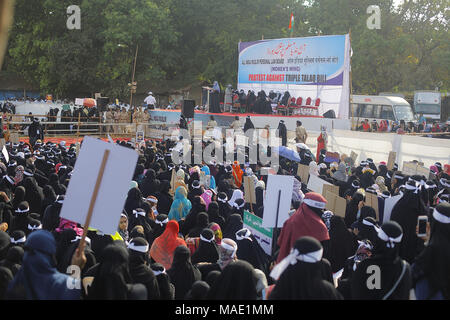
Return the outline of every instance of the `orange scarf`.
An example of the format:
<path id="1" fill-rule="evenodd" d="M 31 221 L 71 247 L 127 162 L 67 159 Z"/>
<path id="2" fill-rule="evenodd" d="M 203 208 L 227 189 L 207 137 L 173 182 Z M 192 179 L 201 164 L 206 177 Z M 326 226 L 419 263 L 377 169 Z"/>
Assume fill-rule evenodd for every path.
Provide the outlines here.
<path id="1" fill-rule="evenodd" d="M 237 161 L 235 161 L 232 167 L 233 169 L 233 175 L 236 187 L 239 188 L 242 186 L 242 180 L 243 174 L 244 174 Z"/>
<path id="2" fill-rule="evenodd" d="M 166 270 L 170 269 L 173 259 L 173 255 L 176 248 L 181 245 L 186 246 L 186 244 L 184 240 L 178 237 L 179 227 L 178 222 L 174 220 L 170 220 L 167 224 L 166 228 L 162 235 L 155 239 L 150 250 L 150 256 L 154 261 L 163 265 Z"/>

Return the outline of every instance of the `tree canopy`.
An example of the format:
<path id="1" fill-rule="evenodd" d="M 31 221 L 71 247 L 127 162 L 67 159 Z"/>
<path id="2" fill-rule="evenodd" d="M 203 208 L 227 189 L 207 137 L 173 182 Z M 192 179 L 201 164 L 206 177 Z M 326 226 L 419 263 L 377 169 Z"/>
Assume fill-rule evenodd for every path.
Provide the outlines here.
<path id="1" fill-rule="evenodd" d="M 284 38 L 290 35 L 288 28 L 291 11 L 295 17 L 293 37 L 335 34 L 347 34 L 351 29 L 352 59 L 352 84 L 354 93 L 375 94 L 383 91 L 400 92 L 439 87 L 444 91 L 450 88 L 450 34 L 448 28 L 450 9 L 449 0 L 406 0 L 396 8 L 392 0 L 223 0 L 61 0 L 16 0 L 15 16 L 4 67 L 5 71 L 18 73 L 43 91 L 69 97 L 81 93 L 101 92 L 107 95 L 122 98 L 128 97 L 136 47 L 138 51 L 135 80 L 154 82 L 175 80 L 185 82 L 218 80 L 223 87 L 230 83 L 236 87 L 239 41 L 253 41 L 261 39 Z M 81 8 L 81 30 L 67 30 L 67 7 L 75 4 Z M 370 15 L 365 11 L 369 5 L 378 5 L 381 10 L 381 29 L 367 29 L 366 22 Z"/>

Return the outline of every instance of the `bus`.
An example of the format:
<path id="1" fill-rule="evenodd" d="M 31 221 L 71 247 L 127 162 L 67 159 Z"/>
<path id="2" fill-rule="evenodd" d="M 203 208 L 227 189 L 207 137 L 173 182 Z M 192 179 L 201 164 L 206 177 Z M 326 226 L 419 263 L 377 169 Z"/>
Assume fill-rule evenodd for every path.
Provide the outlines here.
<path id="1" fill-rule="evenodd" d="M 405 99 L 397 96 L 381 96 L 359 95 L 352 95 L 352 99 L 350 112 L 350 116 L 359 123 L 367 119 L 372 122 L 375 119 L 378 123 L 382 120 L 393 121 L 399 122 L 404 119 L 405 123 L 417 121 L 411 106 Z"/>
<path id="2" fill-rule="evenodd" d="M 422 114 L 428 120 L 441 120 L 441 93 L 436 91 L 414 91 L 414 111 L 416 115 Z"/>

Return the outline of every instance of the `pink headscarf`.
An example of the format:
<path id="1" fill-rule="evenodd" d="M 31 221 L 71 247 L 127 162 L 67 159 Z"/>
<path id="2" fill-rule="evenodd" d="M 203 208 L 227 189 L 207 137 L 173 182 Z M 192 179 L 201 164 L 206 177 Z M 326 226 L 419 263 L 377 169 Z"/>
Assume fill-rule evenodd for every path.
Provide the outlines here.
<path id="1" fill-rule="evenodd" d="M 435 165 L 431 165 L 433 166 L 430 166 L 430 170 L 434 172 L 436 174 L 439 172 L 437 167 Z"/>
<path id="2" fill-rule="evenodd" d="M 77 223 L 74 222 L 63 218 L 62 219 L 61 217 L 59 226 L 56 230 L 58 233 L 63 231 L 66 229 L 71 229 L 75 230 L 77 235 L 81 237 L 83 233 L 83 229 L 77 227 Z"/>
<path id="3" fill-rule="evenodd" d="M 203 194 L 202 193 L 201 197 L 204 201 L 206 205 L 206 209 L 207 211 L 210 203 L 211 203 L 212 195 L 212 191 L 210 190 L 205 190 Z"/>

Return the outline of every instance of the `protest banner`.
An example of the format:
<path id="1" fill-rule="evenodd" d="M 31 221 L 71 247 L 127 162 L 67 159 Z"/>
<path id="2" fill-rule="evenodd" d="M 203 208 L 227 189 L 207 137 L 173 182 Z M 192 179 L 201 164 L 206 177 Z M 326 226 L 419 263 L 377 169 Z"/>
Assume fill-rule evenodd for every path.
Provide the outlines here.
<path id="1" fill-rule="evenodd" d="M 430 174 L 430 170 L 422 166 L 417 166 L 416 170 L 416 174 L 421 176 L 425 176 L 427 180 L 429 178 Z"/>
<path id="2" fill-rule="evenodd" d="M 308 184 L 309 174 L 309 166 L 304 165 L 300 164 L 298 164 L 297 174 L 300 178 L 302 183 L 307 184 Z"/>
<path id="3" fill-rule="evenodd" d="M 115 234 L 128 192 L 130 182 L 133 176 L 135 165 L 123 166 L 124 163 L 133 164 L 137 162 L 138 155 L 134 150 L 106 142 L 86 135 L 83 142 L 65 197 L 60 216 L 66 219 L 82 224 L 84 228 L 83 239 L 89 226 L 107 234 Z"/>
<path id="4" fill-rule="evenodd" d="M 396 154 L 397 156 L 396 152 L 392 151 L 389 154 L 387 165 L 387 169 L 390 170 L 392 170 L 396 160 Z"/>
<path id="5" fill-rule="evenodd" d="M 327 151 L 325 157 L 324 162 L 330 163 L 335 162 L 340 162 L 340 156 L 338 152 L 333 152 Z"/>
<path id="6" fill-rule="evenodd" d="M 264 200 L 263 227 L 267 227 L 272 228 L 276 226 L 281 228 L 283 224 L 289 217 L 289 212 L 291 208 L 292 193 L 294 180 L 294 176 L 274 175 L 269 175 L 267 181 L 266 195 Z"/>
<path id="7" fill-rule="evenodd" d="M 366 192 L 365 195 L 365 200 L 366 198 L 365 205 L 371 207 L 375 210 L 376 214 L 376 220 L 379 221 L 379 214 L 378 199 L 377 195 L 372 193 Z"/>
<path id="8" fill-rule="evenodd" d="M 336 215 L 344 218 L 345 216 L 346 210 L 346 206 L 347 204 L 345 199 L 336 194 L 335 194 L 329 190 L 328 189 L 324 195 L 325 199 L 327 200 L 326 209 L 331 211 L 332 213 Z"/>
<path id="9" fill-rule="evenodd" d="M 253 178 L 249 176 L 244 176 L 244 196 L 245 202 L 251 204 L 256 203 L 256 196 L 255 187 L 255 183 Z"/>
<path id="10" fill-rule="evenodd" d="M 324 184 L 322 190 L 322 195 L 325 196 L 326 192 L 330 192 L 334 194 L 339 196 L 339 187 L 335 185 L 328 184 Z"/>
<path id="11" fill-rule="evenodd" d="M 384 210 L 383 219 L 383 223 L 389 221 L 391 216 L 392 210 L 397 202 L 399 201 L 402 196 L 403 195 L 398 195 L 393 197 L 387 198 L 385 199 Z"/>
<path id="12" fill-rule="evenodd" d="M 204 171 L 201 171 L 200 174 L 200 185 L 203 185 L 204 187 L 209 189 L 211 176 L 210 175 L 206 175 Z"/>
<path id="13" fill-rule="evenodd" d="M 311 175 L 309 178 L 308 185 L 307 183 L 307 188 L 312 191 L 321 194 L 323 193 L 323 185 L 332 185 L 332 184 L 314 175 Z"/>
<path id="14" fill-rule="evenodd" d="M 408 162 L 404 161 L 403 164 L 402 171 L 401 169 L 402 174 L 409 175 L 411 176 L 416 174 L 417 170 L 417 168 L 418 164 L 414 162 Z"/>
<path id="15" fill-rule="evenodd" d="M 266 228 L 262 226 L 263 219 L 245 210 L 244 212 L 243 227 L 249 229 L 262 248 L 266 254 L 271 255 L 272 246 L 273 242 L 273 228 Z"/>

